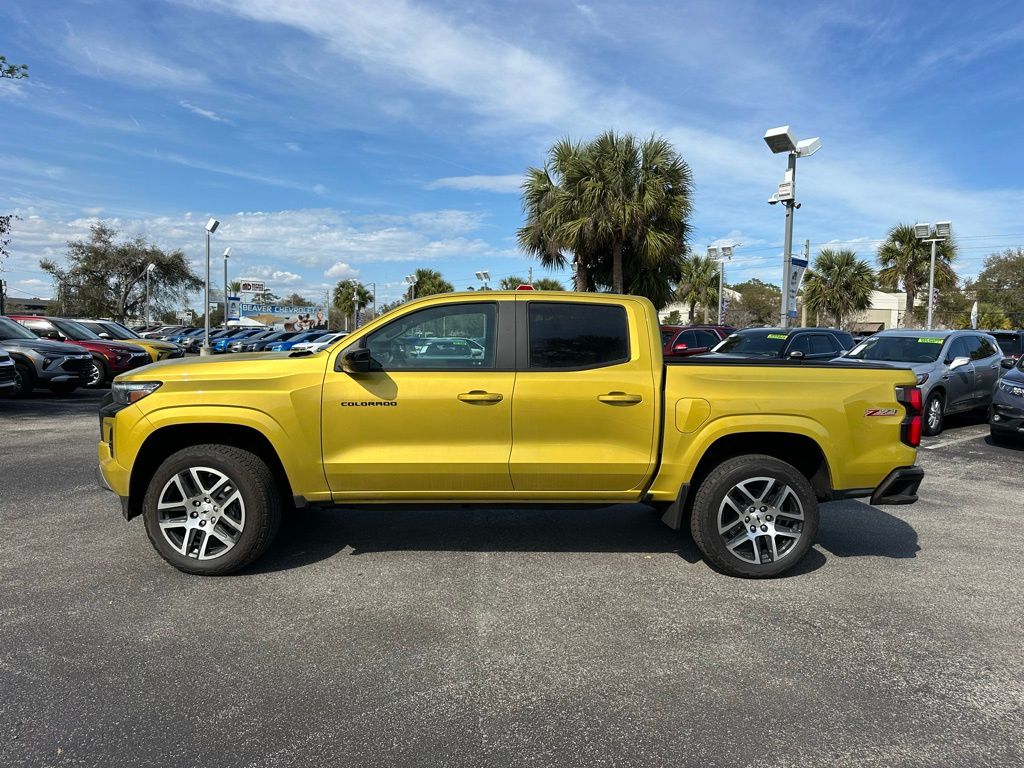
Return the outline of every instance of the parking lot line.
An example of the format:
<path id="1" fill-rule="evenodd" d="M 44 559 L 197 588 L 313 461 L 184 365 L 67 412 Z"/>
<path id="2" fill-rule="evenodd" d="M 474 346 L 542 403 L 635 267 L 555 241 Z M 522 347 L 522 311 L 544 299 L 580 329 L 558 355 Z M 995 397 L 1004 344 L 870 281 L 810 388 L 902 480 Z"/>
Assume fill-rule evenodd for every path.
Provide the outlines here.
<path id="1" fill-rule="evenodd" d="M 983 437 L 986 433 L 986 431 L 979 431 L 975 433 L 951 439 L 943 440 L 934 444 L 921 446 L 923 450 L 932 450 L 973 440 Z"/>

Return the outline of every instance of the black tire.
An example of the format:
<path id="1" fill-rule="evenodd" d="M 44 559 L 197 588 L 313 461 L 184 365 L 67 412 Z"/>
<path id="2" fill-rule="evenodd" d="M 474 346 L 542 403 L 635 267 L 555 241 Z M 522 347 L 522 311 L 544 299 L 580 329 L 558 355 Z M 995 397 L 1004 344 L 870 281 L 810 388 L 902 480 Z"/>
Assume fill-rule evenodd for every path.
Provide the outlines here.
<path id="1" fill-rule="evenodd" d="M 106 363 L 101 357 L 93 356 L 90 371 L 85 386 L 89 388 L 101 388 L 109 379 L 109 371 Z"/>
<path id="2" fill-rule="evenodd" d="M 50 384 L 49 388 L 53 393 L 65 395 L 73 392 L 80 386 L 75 382 L 59 382 Z"/>
<path id="3" fill-rule="evenodd" d="M 938 436 L 943 430 L 945 414 L 944 412 L 945 402 L 943 394 L 939 392 L 933 392 L 928 398 L 925 404 L 923 414 L 923 434 L 927 436 Z M 938 402 L 937 423 L 933 426 L 930 419 L 931 410 Z"/>
<path id="4" fill-rule="evenodd" d="M 819 520 L 816 495 L 804 475 L 791 465 L 768 455 L 752 454 L 727 460 L 714 469 L 699 486 L 694 501 L 690 527 L 695 543 L 709 563 L 718 570 L 728 575 L 746 578 L 767 578 L 780 575 L 798 563 L 813 545 L 816 538 Z M 757 484 L 756 478 L 770 478 L 790 488 L 802 509 L 803 520 L 796 531 L 800 534 L 793 544 L 784 544 L 790 538 L 781 536 L 776 540 L 786 547 L 776 559 L 764 563 L 761 552 L 767 558 L 771 553 L 762 549 L 750 555 L 759 559 L 759 563 L 744 559 L 729 549 L 719 529 L 719 510 L 725 503 L 725 497 L 736 488 L 737 484 L 747 481 Z M 782 517 L 764 522 L 766 516 L 757 507 L 758 525 L 773 526 L 775 522 L 782 523 Z M 755 531 L 758 543 L 748 542 L 751 546 L 770 546 L 772 536 L 764 536 Z M 746 530 L 747 524 L 738 519 L 735 524 L 741 533 Z"/>
<path id="5" fill-rule="evenodd" d="M 26 397 L 30 396 L 35 386 L 35 375 L 33 370 L 28 364 L 17 362 L 15 365 L 15 385 L 11 395 L 14 397 Z"/>
<path id="6" fill-rule="evenodd" d="M 149 482 L 143 504 L 143 517 L 150 541 L 160 556 L 177 569 L 190 574 L 213 576 L 229 574 L 249 564 L 264 554 L 279 530 L 282 510 L 280 489 L 271 471 L 259 456 L 237 447 L 213 444 L 206 444 L 183 449 L 173 454 L 162 463 Z M 233 547 L 220 556 L 205 560 L 184 555 L 173 547 L 161 530 L 157 505 L 164 486 L 177 474 L 192 467 L 208 467 L 227 475 L 241 495 L 244 506 L 244 526 Z"/>

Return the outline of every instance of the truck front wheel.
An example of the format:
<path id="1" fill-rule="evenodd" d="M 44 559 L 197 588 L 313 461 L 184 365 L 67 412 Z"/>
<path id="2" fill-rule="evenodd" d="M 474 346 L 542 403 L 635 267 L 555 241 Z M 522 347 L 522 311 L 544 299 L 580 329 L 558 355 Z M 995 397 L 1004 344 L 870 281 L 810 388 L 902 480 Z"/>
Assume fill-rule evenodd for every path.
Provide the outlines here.
<path id="1" fill-rule="evenodd" d="M 713 470 L 701 484 L 694 500 L 691 529 L 695 543 L 712 566 L 729 575 L 747 578 L 763 578 L 777 576 L 797 564 L 814 543 L 819 522 L 817 499 L 807 479 L 791 465 L 768 455 L 746 455 L 727 460 Z"/>
<path id="2" fill-rule="evenodd" d="M 274 475 L 259 456 L 234 446 L 208 444 L 186 448 L 171 455 L 161 464 L 149 482 L 143 504 L 143 515 L 148 536 L 155 549 L 171 565 L 184 572 L 203 575 L 224 575 L 239 569 L 255 560 L 264 553 L 276 534 L 280 524 L 281 502 Z"/>

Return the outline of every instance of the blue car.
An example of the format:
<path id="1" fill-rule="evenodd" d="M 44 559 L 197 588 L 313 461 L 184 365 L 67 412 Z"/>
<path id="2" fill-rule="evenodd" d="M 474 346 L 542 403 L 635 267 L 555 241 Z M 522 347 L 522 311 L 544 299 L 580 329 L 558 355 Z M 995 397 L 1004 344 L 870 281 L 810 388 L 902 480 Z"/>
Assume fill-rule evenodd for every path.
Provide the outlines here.
<path id="1" fill-rule="evenodd" d="M 325 334 L 325 330 L 320 330 L 308 331 L 297 334 L 286 340 L 278 341 L 271 343 L 266 346 L 266 351 L 288 351 L 297 343 L 309 340 Z"/>
<path id="2" fill-rule="evenodd" d="M 219 337 L 215 342 L 211 343 L 211 349 L 216 354 L 226 352 L 230 343 L 253 336 L 266 330 L 260 327 L 256 329 L 250 329 L 243 331 L 231 330 L 226 334 Z"/>

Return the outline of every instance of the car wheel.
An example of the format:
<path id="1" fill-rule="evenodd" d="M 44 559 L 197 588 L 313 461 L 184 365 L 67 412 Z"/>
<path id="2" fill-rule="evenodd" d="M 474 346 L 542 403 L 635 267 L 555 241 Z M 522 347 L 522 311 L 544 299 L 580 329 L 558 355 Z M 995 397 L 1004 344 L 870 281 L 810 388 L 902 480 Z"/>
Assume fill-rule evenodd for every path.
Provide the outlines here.
<path id="1" fill-rule="evenodd" d="M 807 479 L 791 465 L 771 456 L 754 454 L 730 459 L 715 468 L 700 485 L 694 500 L 691 529 L 695 543 L 712 566 L 729 575 L 747 578 L 764 578 L 776 576 L 788 570 L 800 561 L 815 541 L 819 521 L 817 498 Z"/>
<path id="2" fill-rule="evenodd" d="M 57 382 L 49 385 L 49 389 L 54 393 L 63 395 L 72 393 L 78 388 L 78 384 L 71 382 Z"/>
<path id="3" fill-rule="evenodd" d="M 35 376 L 33 371 L 29 366 L 22 363 L 15 363 L 15 385 L 12 394 L 15 397 L 26 397 L 30 395 L 35 385 Z"/>
<path id="4" fill-rule="evenodd" d="M 937 392 L 930 395 L 925 405 L 924 412 L 924 426 L 923 431 L 925 435 L 932 436 L 936 436 L 942 432 L 944 421 L 944 396 Z"/>
<path id="5" fill-rule="evenodd" d="M 231 446 L 209 444 L 186 448 L 173 454 L 163 462 L 150 480 L 143 504 L 143 515 L 148 536 L 155 549 L 171 565 L 184 572 L 203 575 L 225 575 L 241 568 L 263 555 L 279 529 L 282 507 L 275 478 L 264 461 L 253 453 Z"/>
<path id="6" fill-rule="evenodd" d="M 91 366 L 87 373 L 86 386 L 90 388 L 97 388 L 103 386 L 108 379 L 108 371 L 106 363 L 100 358 L 93 356 Z"/>

